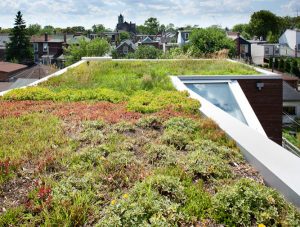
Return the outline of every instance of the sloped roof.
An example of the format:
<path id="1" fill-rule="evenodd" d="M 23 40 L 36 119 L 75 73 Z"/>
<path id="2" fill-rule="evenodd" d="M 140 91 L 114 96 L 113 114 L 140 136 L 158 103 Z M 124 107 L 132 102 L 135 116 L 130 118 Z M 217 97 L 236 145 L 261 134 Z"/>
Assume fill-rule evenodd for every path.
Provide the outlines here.
<path id="1" fill-rule="evenodd" d="M 283 82 L 283 101 L 300 101 L 300 92 L 295 89 L 289 85 L 289 84 L 284 81 Z"/>
<path id="2" fill-rule="evenodd" d="M 131 46 L 135 51 L 137 47 L 136 46 L 131 40 L 128 39 L 123 41 L 115 48 L 118 49 L 124 45 L 124 44 L 128 44 L 126 45 Z"/>
<path id="3" fill-rule="evenodd" d="M 27 66 L 25 65 L 13 63 L 7 62 L 0 62 L 0 72 L 4 72 L 8 73 L 13 72 L 18 70 L 27 68 Z"/>

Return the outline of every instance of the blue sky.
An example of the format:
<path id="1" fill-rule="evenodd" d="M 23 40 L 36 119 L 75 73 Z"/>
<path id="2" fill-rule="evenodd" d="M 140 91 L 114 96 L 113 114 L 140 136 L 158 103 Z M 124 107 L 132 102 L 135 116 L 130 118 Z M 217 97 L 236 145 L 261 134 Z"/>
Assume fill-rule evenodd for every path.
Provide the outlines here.
<path id="1" fill-rule="evenodd" d="M 79 25 L 89 28 L 94 24 L 103 24 L 107 27 L 114 28 L 116 24 L 118 14 L 121 13 L 125 15 L 125 20 L 135 22 L 141 25 L 148 17 L 157 17 L 162 24 L 173 23 L 178 26 L 191 25 L 198 25 L 201 27 L 206 27 L 215 24 L 223 26 L 231 27 L 235 24 L 248 22 L 252 13 L 261 9 L 267 9 L 278 15 L 285 16 L 295 16 L 298 8 L 300 16 L 300 0 L 184 0 L 153 0 L 149 1 L 133 0 L 72 0 L 0 0 L 0 27 L 9 27 L 13 26 L 14 18 L 17 11 L 21 10 L 27 24 L 38 23 L 44 26 L 50 24 L 56 27 L 63 27 Z"/>

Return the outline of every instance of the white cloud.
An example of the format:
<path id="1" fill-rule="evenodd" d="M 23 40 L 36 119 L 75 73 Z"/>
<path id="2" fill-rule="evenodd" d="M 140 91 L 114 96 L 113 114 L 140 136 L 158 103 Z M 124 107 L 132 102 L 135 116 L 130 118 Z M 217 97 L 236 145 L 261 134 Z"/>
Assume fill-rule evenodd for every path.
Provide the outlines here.
<path id="1" fill-rule="evenodd" d="M 243 23 L 248 21 L 252 12 L 260 10 L 261 8 L 266 9 L 280 13 L 280 9 L 284 8 L 289 12 L 298 7 L 300 9 L 300 0 L 290 0 L 286 1 L 278 0 L 250 0 L 246 1 L 240 0 L 154 0 L 150 1 L 134 0 L 39 0 L 0 0 L 0 27 L 9 27 L 13 25 L 15 15 L 18 10 L 21 10 L 27 23 L 39 23 L 43 25 L 52 24 L 58 27 L 81 25 L 88 28 L 95 24 L 103 23 L 108 27 L 114 28 L 116 24 L 119 13 L 123 13 L 126 20 L 135 22 L 142 25 L 148 17 L 157 17 L 163 24 L 173 23 L 178 26 L 182 26 L 187 24 L 204 26 L 208 26 L 212 24 L 220 24 L 224 26 L 231 26 L 236 23 Z"/>

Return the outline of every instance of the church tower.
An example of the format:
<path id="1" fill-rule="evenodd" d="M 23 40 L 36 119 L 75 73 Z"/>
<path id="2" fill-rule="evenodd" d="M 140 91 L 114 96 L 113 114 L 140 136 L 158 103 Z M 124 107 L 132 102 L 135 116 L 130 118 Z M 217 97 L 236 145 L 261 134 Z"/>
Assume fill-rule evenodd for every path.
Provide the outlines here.
<path id="1" fill-rule="evenodd" d="M 118 17 L 118 24 L 120 24 L 124 23 L 124 17 L 121 13 Z"/>

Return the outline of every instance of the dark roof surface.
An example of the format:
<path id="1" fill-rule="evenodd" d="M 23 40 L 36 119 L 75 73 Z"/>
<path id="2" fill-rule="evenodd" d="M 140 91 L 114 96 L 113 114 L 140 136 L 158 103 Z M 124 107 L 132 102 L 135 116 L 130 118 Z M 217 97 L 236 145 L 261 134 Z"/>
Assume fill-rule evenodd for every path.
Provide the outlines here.
<path id="1" fill-rule="evenodd" d="M 27 68 L 27 66 L 26 65 L 18 64 L 7 62 L 0 62 L 0 72 L 4 72 L 8 73 L 13 72 L 18 70 Z"/>
<path id="2" fill-rule="evenodd" d="M 300 92 L 299 92 L 284 81 L 283 82 L 283 101 L 300 101 Z"/>

